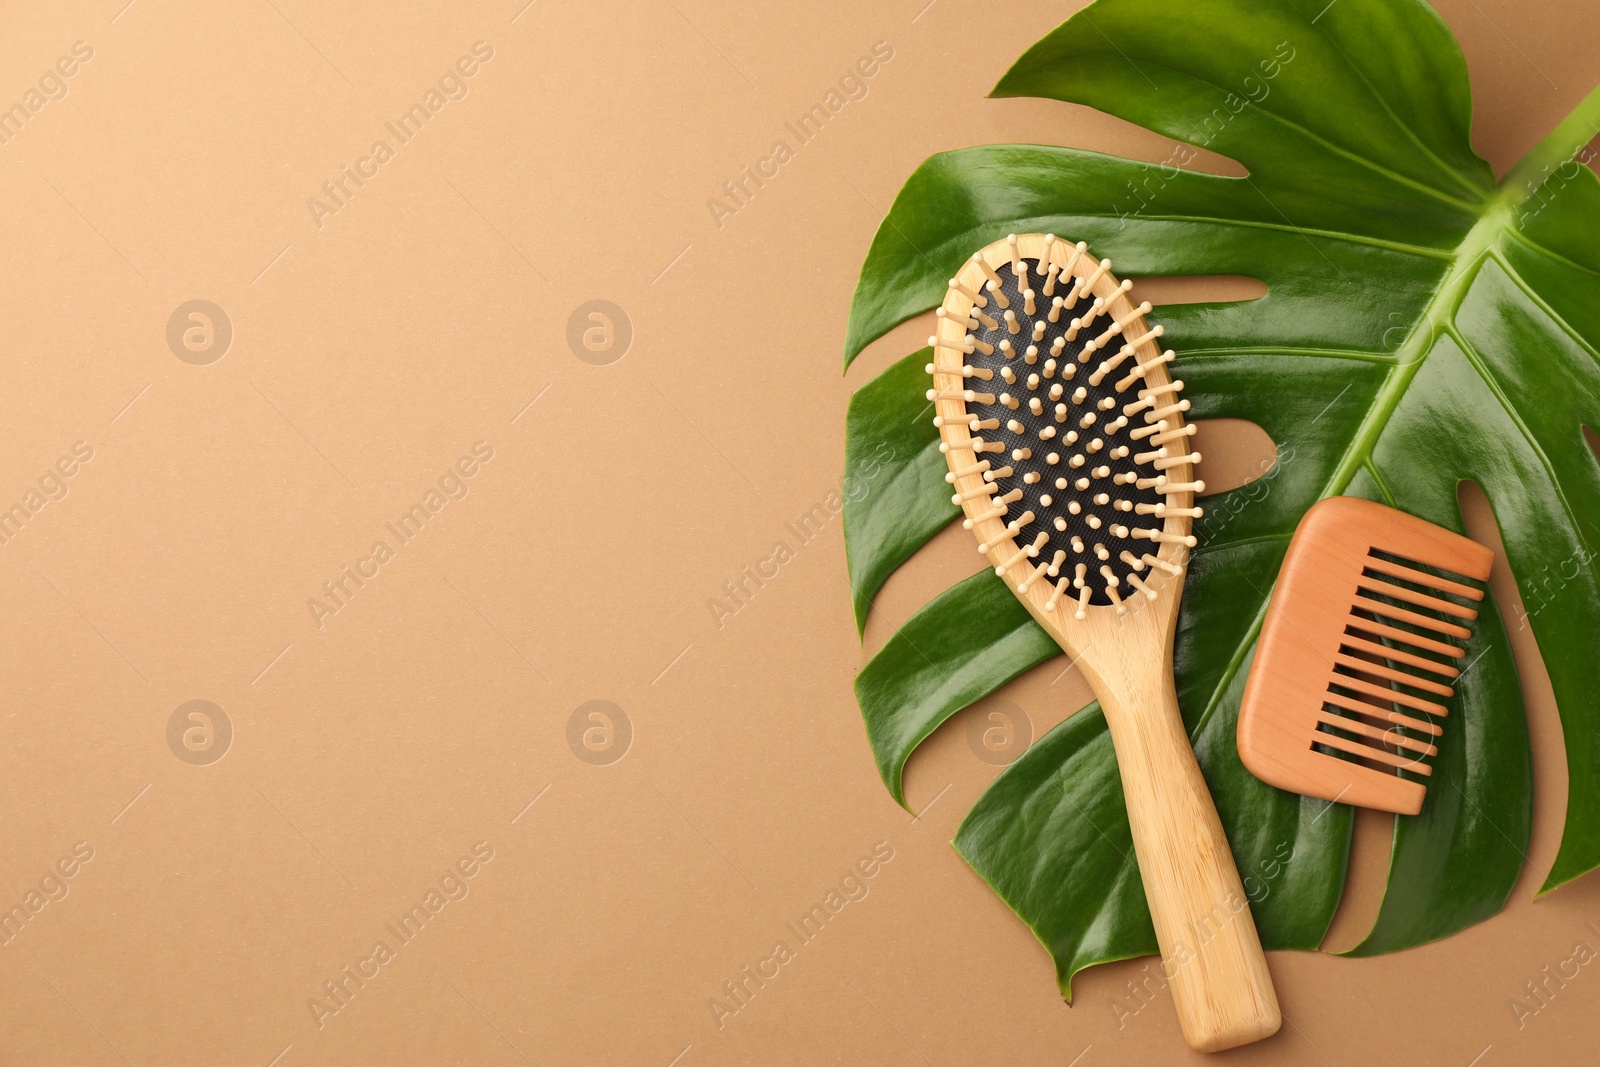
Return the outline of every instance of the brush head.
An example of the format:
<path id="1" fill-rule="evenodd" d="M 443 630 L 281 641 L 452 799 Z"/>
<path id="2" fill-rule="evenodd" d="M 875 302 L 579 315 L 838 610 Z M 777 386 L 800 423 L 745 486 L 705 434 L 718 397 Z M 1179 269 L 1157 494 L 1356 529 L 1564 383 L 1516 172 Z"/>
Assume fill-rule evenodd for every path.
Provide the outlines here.
<path id="1" fill-rule="evenodd" d="M 979 549 L 1025 599 L 1036 586 L 1047 592 L 1035 605 L 1053 617 L 1067 607 L 1081 621 L 1096 606 L 1125 614 L 1127 597 L 1157 598 L 1160 584 L 1180 576 L 1192 546 L 1193 493 L 1204 488 L 1191 473 L 1201 456 L 1190 447 L 1194 427 L 1184 423 L 1183 383 L 1168 376 L 1173 353 L 1158 347 L 1164 329 L 1145 324 L 1149 303 L 1134 304 L 1127 295 L 1132 283 L 1114 278 L 1109 260 L 1094 260 L 1082 242 L 1074 246 L 1051 235 L 1012 235 L 974 254 L 954 280 L 939 311 L 928 397 L 935 405 L 955 503 L 962 504 Z"/>
<path id="2" fill-rule="evenodd" d="M 1241 704 L 1237 730 L 1238 751 L 1245 766 L 1266 783 L 1304 795 L 1403 814 L 1415 814 L 1421 809 L 1453 687 L 1483 592 L 1493 559 L 1490 549 L 1418 518 L 1367 500 L 1338 496 L 1318 503 L 1305 514 L 1292 539 L 1271 598 Z"/>

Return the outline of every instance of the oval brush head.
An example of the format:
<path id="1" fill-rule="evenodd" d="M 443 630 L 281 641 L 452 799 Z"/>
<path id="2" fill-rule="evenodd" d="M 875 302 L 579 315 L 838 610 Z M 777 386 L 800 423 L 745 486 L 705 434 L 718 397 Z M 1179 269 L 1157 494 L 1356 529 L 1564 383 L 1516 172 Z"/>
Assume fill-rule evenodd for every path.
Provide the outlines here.
<path id="1" fill-rule="evenodd" d="M 1157 599 L 1152 572 L 1178 577 L 1194 540 L 1190 522 L 1202 514 L 1192 495 L 1205 487 L 1191 472 L 1201 457 L 1188 446 L 1195 427 L 1184 423 L 1183 382 L 1168 375 L 1174 352 L 1157 347 L 1164 328 L 1146 326 L 1150 303 L 1133 304 L 1127 295 L 1131 281 L 1116 281 L 1109 260 L 1094 260 L 1083 243 L 1073 245 L 1048 235 L 1011 235 L 974 254 L 952 282 L 938 314 L 928 399 L 935 403 L 955 503 L 964 505 L 966 527 L 978 534 L 978 548 L 1023 595 L 1041 583 L 1049 591 L 1042 608 L 1053 614 L 1064 601 L 1076 601 L 1074 616 L 1083 621 L 1090 606 L 1107 606 L 1124 615 L 1128 595 Z"/>

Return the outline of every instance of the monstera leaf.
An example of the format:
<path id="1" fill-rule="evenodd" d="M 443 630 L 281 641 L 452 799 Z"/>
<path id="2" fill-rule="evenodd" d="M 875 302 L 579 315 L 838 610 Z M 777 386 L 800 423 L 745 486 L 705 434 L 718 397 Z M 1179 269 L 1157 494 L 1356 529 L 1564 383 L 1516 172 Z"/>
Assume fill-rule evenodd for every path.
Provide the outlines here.
<path id="1" fill-rule="evenodd" d="M 908 181 L 873 241 L 854 297 L 845 362 L 899 321 L 935 306 L 961 259 L 1006 232 L 1055 232 L 1114 259 L 1122 276 L 1237 274 L 1261 279 L 1268 295 L 1252 301 L 1159 309 L 1198 419 L 1234 416 L 1259 423 L 1277 443 L 1277 464 L 1257 483 L 1210 498 L 1186 586 L 1176 652 L 1179 700 L 1268 948 L 1317 948 L 1343 891 L 1352 822 L 1351 810 L 1269 788 L 1243 770 L 1233 744 L 1238 703 L 1275 575 L 1299 517 L 1317 500 L 1340 493 L 1376 499 L 1460 531 L 1459 484 L 1476 481 L 1490 500 L 1527 612 L 1512 623 L 1485 604 L 1421 815 L 1396 819 L 1388 885 L 1377 922 L 1354 954 L 1388 952 L 1443 937 L 1498 912 L 1518 876 L 1529 840 L 1532 784 L 1526 722 L 1506 626 L 1531 626 L 1548 668 L 1563 725 L 1570 781 L 1564 836 L 1544 891 L 1600 865 L 1600 705 L 1588 659 L 1600 645 L 1600 469 L 1583 433 L 1600 419 L 1600 180 L 1572 159 L 1600 126 L 1600 92 L 1593 94 L 1500 183 L 1472 149 L 1466 64 L 1446 25 L 1420 0 L 1098 0 L 1031 48 L 994 91 L 1091 105 L 1176 140 L 1170 159 L 1154 165 L 1060 147 L 1003 144 L 933 156 Z M 1105 722 L 1091 706 L 1044 736 L 995 781 L 962 824 L 955 847 L 1053 952 L 1064 994 L 1081 967 L 1156 952 Z M 903 804 L 900 774 L 911 751 L 954 712 L 1059 651 L 989 572 L 978 573 L 925 606 L 863 668 L 856 687 L 883 780 Z M 848 551 L 859 624 L 885 578 L 954 516 L 922 389 L 919 351 L 855 394 L 848 419 L 847 465 L 886 464 L 873 492 L 846 505 Z M 1239 162 L 1248 176 L 1225 178 L 1184 168 L 1198 145 Z"/>

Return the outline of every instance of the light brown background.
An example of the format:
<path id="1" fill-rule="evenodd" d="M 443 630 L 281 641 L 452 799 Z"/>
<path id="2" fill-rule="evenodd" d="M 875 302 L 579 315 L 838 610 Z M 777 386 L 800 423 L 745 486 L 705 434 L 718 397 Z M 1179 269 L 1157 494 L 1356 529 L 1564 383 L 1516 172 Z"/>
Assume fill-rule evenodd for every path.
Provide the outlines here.
<path id="1" fill-rule="evenodd" d="M 908 324 L 839 377 L 839 349 L 853 281 L 874 230 L 904 177 L 931 151 L 1007 139 L 1072 144 L 1160 160 L 1170 145 L 1081 107 L 982 98 L 1011 60 L 1076 5 L 906 0 L 759 7 L 706 0 L 370 3 L 109 1 L 7 7 L 0 17 L 0 101 L 14 101 L 78 39 L 95 55 L 0 153 L 0 306 L 6 370 L 0 405 L 0 500 L 9 507 L 78 439 L 95 456 L 0 555 L 0 687 L 9 757 L 0 790 L 0 902 L 9 908 L 80 840 L 95 856 L 0 954 L 0 1062 L 7 1064 L 817 1064 L 1096 1064 L 1190 1059 L 1164 999 L 1119 1024 L 1111 1005 L 1140 962 L 1081 975 L 1073 1009 L 1060 1003 L 1047 954 L 947 846 L 959 818 L 997 771 L 968 748 L 966 712 L 915 756 L 907 778 L 916 820 L 891 803 L 874 772 L 850 686 L 859 664 L 837 518 L 737 615 L 716 625 L 706 603 L 838 485 L 847 394 L 928 332 Z M 1559 730 L 1533 651 L 1523 642 L 1540 788 L 1530 865 L 1504 914 L 1445 943 L 1374 961 L 1279 953 L 1271 960 L 1290 1023 L 1237 1062 L 1504 1064 L 1593 1058 L 1600 977 L 1587 968 L 1519 1032 L 1507 1003 L 1581 940 L 1600 947 L 1600 885 L 1592 877 L 1532 905 L 1557 840 L 1565 793 Z M 1584 3 L 1448 0 L 1474 78 L 1478 147 L 1503 171 L 1600 78 L 1600 26 Z M 720 229 L 705 204 L 880 39 L 895 51 L 869 88 Z M 429 927 L 319 1030 L 306 1003 L 479 840 L 496 855 Z M 707 1003 L 880 840 L 895 851 L 870 888 L 720 1030 Z M 305 205 L 479 39 L 495 50 L 468 87 L 319 230 Z M 478 440 L 495 459 L 320 630 L 305 603 L 375 540 Z M 869 628 L 867 649 L 978 561 L 957 529 L 890 583 Z M 164 337 L 173 308 L 198 297 L 224 307 L 236 333 L 225 359 L 199 368 L 175 359 Z M 596 297 L 622 306 L 636 334 L 620 362 L 594 367 L 567 349 L 567 316 Z M 613 700 L 632 722 L 632 749 L 609 767 L 582 762 L 567 745 L 568 716 L 589 699 Z M 236 732 L 224 759 L 196 768 L 168 750 L 167 718 L 193 698 L 220 704 Z M 1049 664 L 1004 692 L 1040 734 L 1088 698 L 1080 678 Z M 1383 820 L 1364 820 L 1351 896 L 1330 943 L 1353 944 L 1371 918 L 1383 871 Z M 1211 430 L 1205 451 L 1243 471 L 1265 454 L 1259 439 Z M 1152 285 L 1153 296 L 1229 290 Z"/>

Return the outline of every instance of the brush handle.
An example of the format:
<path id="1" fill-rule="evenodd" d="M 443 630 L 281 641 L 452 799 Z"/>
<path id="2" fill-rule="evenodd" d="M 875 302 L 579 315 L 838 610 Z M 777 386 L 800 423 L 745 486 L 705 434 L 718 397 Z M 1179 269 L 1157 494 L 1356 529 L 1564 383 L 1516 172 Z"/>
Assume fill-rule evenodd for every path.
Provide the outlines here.
<path id="1" fill-rule="evenodd" d="M 1226 837 L 1189 741 L 1178 707 L 1169 657 L 1148 671 L 1129 671 L 1120 678 L 1102 678 L 1097 690 L 1115 747 L 1138 864 L 1182 1030 L 1190 1046 L 1201 1051 L 1218 1051 L 1265 1038 L 1279 1030 L 1281 1015 L 1264 954 Z"/>

